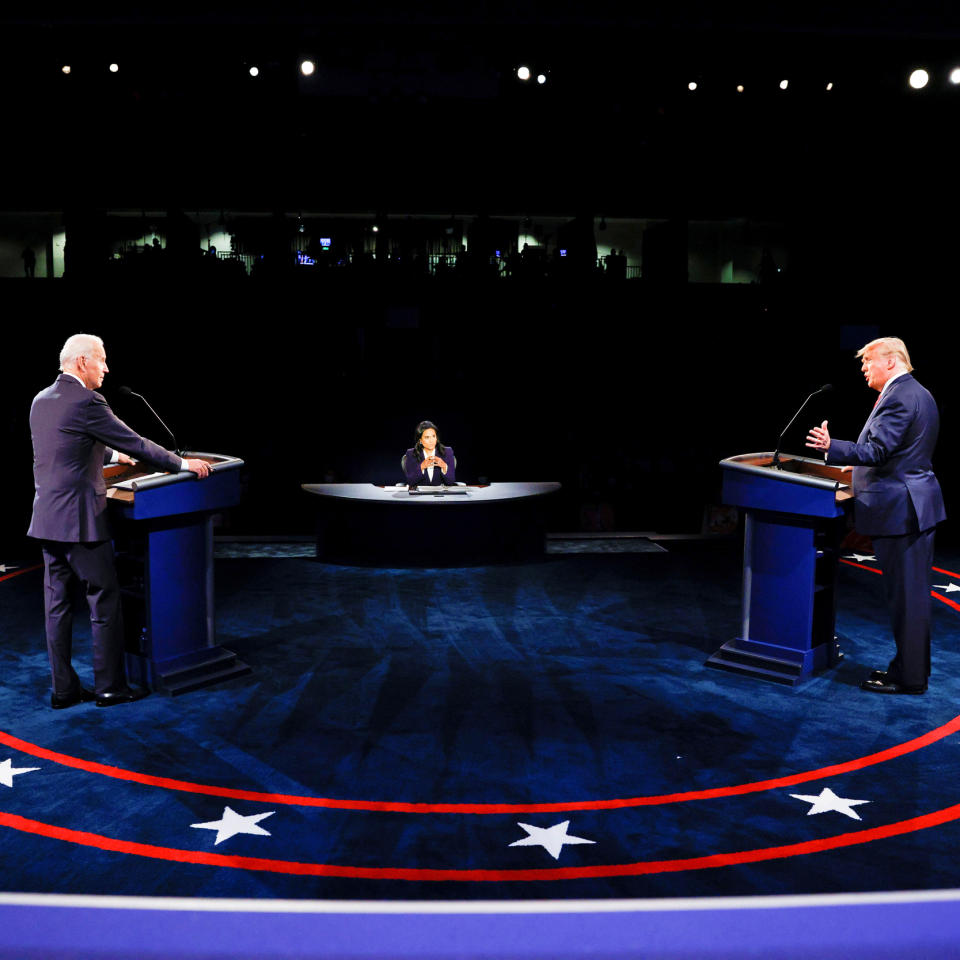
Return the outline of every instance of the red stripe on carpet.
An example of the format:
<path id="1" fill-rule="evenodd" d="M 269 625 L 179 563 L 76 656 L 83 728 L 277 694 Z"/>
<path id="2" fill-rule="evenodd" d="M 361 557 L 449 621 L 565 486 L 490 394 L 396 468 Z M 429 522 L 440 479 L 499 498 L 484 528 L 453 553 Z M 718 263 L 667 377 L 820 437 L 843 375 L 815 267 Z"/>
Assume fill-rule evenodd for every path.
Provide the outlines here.
<path id="1" fill-rule="evenodd" d="M 931 596 L 956 610 L 960 611 L 960 604 L 940 594 L 935 591 L 931 591 Z M 882 570 L 875 568 L 841 558 L 840 562 L 844 563 L 851 566 L 877 573 L 882 575 Z M 960 575 L 951 572 L 937 567 L 931 567 L 932 570 L 938 572 L 960 579 Z"/>
<path id="2" fill-rule="evenodd" d="M 7 574 L 0 576 L 0 582 L 34 571 L 42 568 L 43 564 L 37 564 L 12 573 Z"/>
<path id="3" fill-rule="evenodd" d="M 861 569 L 882 575 L 882 571 L 878 568 L 872 567 L 842 558 L 840 558 L 839 562 Z"/>
<path id="4" fill-rule="evenodd" d="M 487 882 L 496 881 L 535 881 L 628 876 L 707 869 L 780 859 L 852 846 L 906 834 L 940 825 L 960 818 L 960 803 L 932 813 L 882 826 L 800 843 L 692 858 L 581 867 L 500 870 L 355 867 L 224 855 L 124 841 L 87 832 L 76 831 L 0 812 L 0 825 L 24 832 L 109 851 L 178 862 L 289 874 L 348 878 L 423 881 Z"/>
<path id="5" fill-rule="evenodd" d="M 494 803 L 422 803 L 340 799 L 267 793 L 214 786 L 150 775 L 84 760 L 55 752 L 19 739 L 0 730 L 0 742 L 23 753 L 70 767 L 123 780 L 185 792 L 265 803 L 375 812 L 396 812 L 418 814 L 502 814 L 559 812 L 577 810 L 619 809 L 694 801 L 761 792 L 839 775 L 891 760 L 923 748 L 960 730 L 960 715 L 947 723 L 918 737 L 882 751 L 849 761 L 773 779 L 725 787 L 642 797 L 518 804 Z"/>

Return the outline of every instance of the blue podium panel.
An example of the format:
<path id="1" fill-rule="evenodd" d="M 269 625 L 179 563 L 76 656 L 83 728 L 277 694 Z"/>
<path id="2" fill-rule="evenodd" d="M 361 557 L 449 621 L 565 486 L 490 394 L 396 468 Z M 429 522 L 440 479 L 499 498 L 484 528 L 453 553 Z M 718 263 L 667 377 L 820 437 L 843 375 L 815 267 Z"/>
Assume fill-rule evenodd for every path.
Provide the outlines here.
<path id="1" fill-rule="evenodd" d="M 206 611 L 208 602 L 208 556 L 212 549 L 212 522 L 196 523 L 189 519 L 184 522 L 147 531 L 146 578 L 152 588 L 146 605 L 147 647 L 144 653 L 151 661 L 163 662 L 212 645 L 211 624 L 206 616 L 184 616 L 186 611 Z M 170 598 L 177 598 L 175 603 L 168 602 Z"/>
<path id="2" fill-rule="evenodd" d="M 748 621 L 744 639 L 772 645 L 801 654 L 811 646 L 812 615 L 815 574 L 814 530 L 811 526 L 792 522 L 788 516 L 770 514 L 754 515 L 745 521 L 753 528 L 745 535 L 744 576 L 750 580 L 749 606 L 745 612 Z"/>
<path id="3" fill-rule="evenodd" d="M 235 469 L 224 472 L 213 472 L 206 478 L 201 480 L 191 473 L 188 479 L 179 480 L 180 475 L 169 475 L 178 480 L 166 485 L 160 484 L 142 488 L 134 488 L 135 497 L 133 501 L 124 505 L 123 511 L 131 519 L 140 520 L 198 512 L 214 512 L 239 504 L 241 495 L 239 470 Z"/>
<path id="4" fill-rule="evenodd" d="M 750 454 L 723 460 L 723 502 L 745 510 L 741 635 L 726 643 L 706 662 L 710 666 L 781 683 L 794 684 L 813 673 L 835 663 L 839 655 L 834 632 L 837 553 L 842 536 L 846 504 L 852 500 L 845 473 L 808 458 L 783 457 L 780 466 L 772 464 L 772 454 Z"/>
<path id="5" fill-rule="evenodd" d="M 767 476 L 744 472 L 728 471 L 723 476 L 723 503 L 750 509 L 774 511 L 803 516 L 834 517 L 842 515 L 843 511 L 837 504 L 835 487 L 813 486 L 778 477 L 774 472 Z"/>
<path id="6" fill-rule="evenodd" d="M 213 454 L 189 453 L 187 457 L 205 459 L 211 464 L 210 476 L 202 480 L 189 473 L 171 474 L 148 473 L 138 467 L 107 467 L 108 493 L 113 513 L 118 574 L 120 579 L 127 650 L 127 670 L 131 679 L 154 690 L 178 694 L 247 673 L 250 669 L 231 652 L 215 644 L 212 515 L 240 502 L 240 459 Z"/>

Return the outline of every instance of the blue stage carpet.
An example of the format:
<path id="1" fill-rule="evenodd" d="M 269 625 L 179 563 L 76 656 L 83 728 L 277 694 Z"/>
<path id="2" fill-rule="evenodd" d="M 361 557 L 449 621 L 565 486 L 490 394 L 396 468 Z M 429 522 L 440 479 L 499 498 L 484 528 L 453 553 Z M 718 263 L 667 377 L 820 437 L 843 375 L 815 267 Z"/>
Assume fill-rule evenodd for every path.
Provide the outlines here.
<path id="1" fill-rule="evenodd" d="M 838 626 L 846 658 L 838 668 L 793 689 L 706 669 L 704 658 L 736 633 L 739 615 L 739 551 L 734 543 L 676 543 L 664 553 L 553 556 L 537 563 L 437 570 L 336 567 L 301 558 L 218 559 L 218 639 L 253 667 L 252 675 L 176 699 L 154 696 L 131 706 L 50 711 L 39 570 L 1 581 L 3 642 L 0 648 L 0 848 L 3 890 L 201 897 L 416 899 L 632 898 L 939 889 L 959 886 L 960 792 L 956 775 L 960 722 L 960 594 L 957 574 L 935 573 L 933 677 L 926 697 L 874 697 L 856 689 L 860 677 L 887 662 L 892 650 L 872 560 L 841 569 Z M 79 616 L 77 664 L 89 680 L 89 630 Z M 938 567 L 956 572 L 957 560 L 940 556 Z"/>

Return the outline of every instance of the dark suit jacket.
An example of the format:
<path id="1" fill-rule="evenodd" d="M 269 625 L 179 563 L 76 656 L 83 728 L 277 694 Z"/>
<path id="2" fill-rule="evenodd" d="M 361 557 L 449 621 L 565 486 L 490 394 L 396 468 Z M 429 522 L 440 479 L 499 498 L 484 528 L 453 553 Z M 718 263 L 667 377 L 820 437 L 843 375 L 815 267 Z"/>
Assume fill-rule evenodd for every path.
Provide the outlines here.
<path id="1" fill-rule="evenodd" d="M 908 373 L 891 382 L 873 410 L 856 442 L 832 439 L 826 462 L 838 465 L 853 465 L 853 488 L 855 496 L 855 521 L 858 532 L 877 536 L 902 534 L 931 528 L 946 517 L 940 486 L 933 472 L 931 460 L 939 430 L 939 416 L 933 396 Z"/>
<path id="2" fill-rule="evenodd" d="M 35 498 L 28 535 L 35 538 L 68 542 L 86 542 L 110 539 L 106 511 L 106 488 L 103 476 L 103 465 L 115 448 L 162 471 L 177 472 L 182 468 L 180 458 L 149 440 L 141 437 L 115 416 L 101 394 L 84 387 L 75 377 L 61 373 L 53 384 L 33 399 L 30 416 L 34 455 Z"/>
<path id="3" fill-rule="evenodd" d="M 411 448 L 406 451 L 405 458 L 405 473 L 408 484 L 413 485 L 431 485 L 427 470 L 421 472 L 420 465 L 425 457 L 418 454 L 415 448 Z M 434 469 L 432 485 L 452 485 L 455 483 L 455 455 L 452 447 L 446 445 L 444 455 L 437 454 L 446 462 L 448 469 L 445 476 L 439 468 Z"/>

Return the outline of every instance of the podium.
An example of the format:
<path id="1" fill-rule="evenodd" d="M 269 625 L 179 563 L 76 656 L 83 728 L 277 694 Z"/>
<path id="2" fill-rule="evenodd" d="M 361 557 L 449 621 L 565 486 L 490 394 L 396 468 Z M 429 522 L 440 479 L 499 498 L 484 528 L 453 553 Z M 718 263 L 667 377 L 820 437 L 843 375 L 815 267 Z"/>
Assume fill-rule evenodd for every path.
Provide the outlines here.
<path id="1" fill-rule="evenodd" d="M 190 452 L 184 456 L 206 460 L 212 468 L 209 476 L 201 480 L 192 473 L 152 473 L 147 466 L 115 464 L 104 468 L 112 520 L 125 635 L 127 673 L 131 680 L 152 690 L 177 695 L 250 672 L 249 667 L 215 641 L 213 557 L 213 518 L 216 513 L 240 502 L 240 459 L 223 455 Z"/>
<path id="2" fill-rule="evenodd" d="M 745 511 L 741 629 L 739 636 L 727 642 L 705 662 L 709 666 L 791 686 L 814 673 L 834 665 L 840 657 L 835 632 L 835 588 L 838 552 L 845 528 L 845 510 L 854 497 L 849 484 L 851 474 L 806 457 L 781 456 L 778 468 L 769 452 L 730 457 L 723 461 L 723 503 L 740 507 Z"/>

